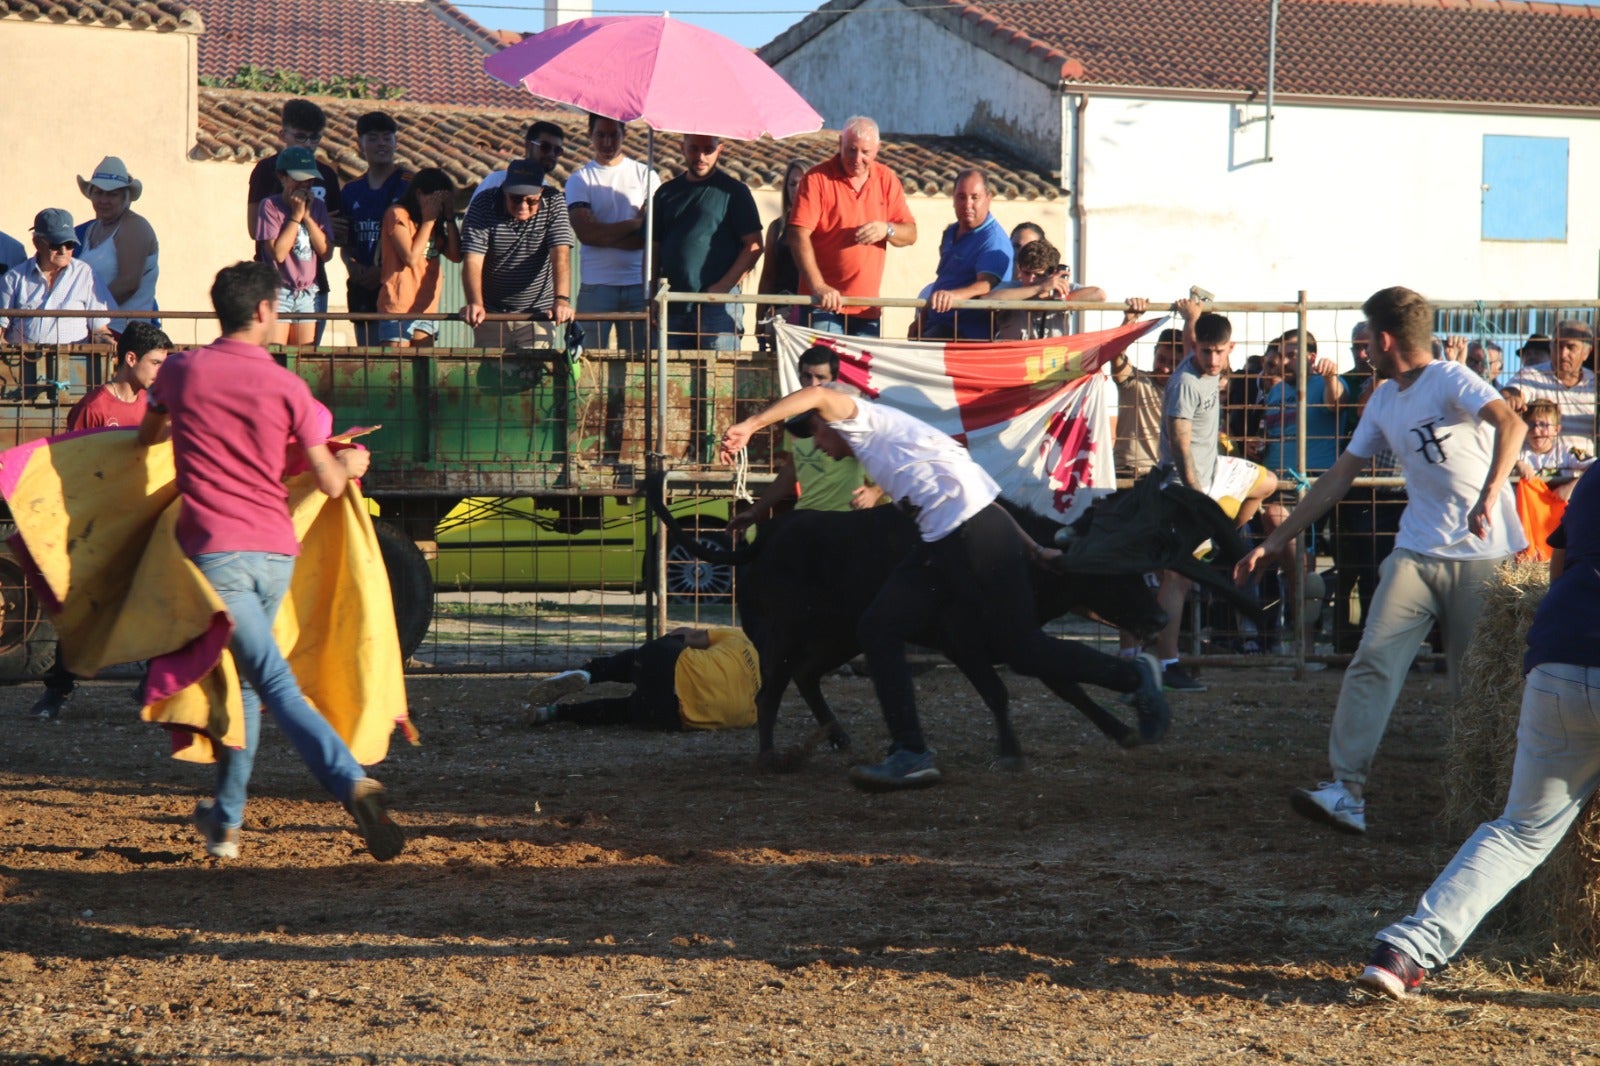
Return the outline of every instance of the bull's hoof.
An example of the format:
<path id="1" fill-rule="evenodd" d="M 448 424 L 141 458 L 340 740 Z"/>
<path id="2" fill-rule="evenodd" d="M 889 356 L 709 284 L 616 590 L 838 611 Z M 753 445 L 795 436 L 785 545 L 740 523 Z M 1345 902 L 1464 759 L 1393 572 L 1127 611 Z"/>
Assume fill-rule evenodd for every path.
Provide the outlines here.
<path id="1" fill-rule="evenodd" d="M 834 751 L 849 751 L 853 745 L 850 736 L 841 726 L 834 724 L 828 730 L 828 742 Z"/>
<path id="2" fill-rule="evenodd" d="M 1123 732 L 1120 736 L 1116 738 L 1119 746 L 1125 749 L 1131 749 L 1141 746 L 1143 741 L 1138 732 L 1129 728 Z"/>
<path id="3" fill-rule="evenodd" d="M 759 770 L 770 773 L 784 774 L 798 772 L 805 765 L 809 752 L 807 748 L 791 748 L 783 751 L 765 751 L 758 754 L 757 765 Z"/>
<path id="4" fill-rule="evenodd" d="M 997 758 L 992 766 L 998 770 L 1010 773 L 1023 771 L 1026 765 L 1024 757 L 1019 754 L 1014 755 L 1002 755 Z"/>

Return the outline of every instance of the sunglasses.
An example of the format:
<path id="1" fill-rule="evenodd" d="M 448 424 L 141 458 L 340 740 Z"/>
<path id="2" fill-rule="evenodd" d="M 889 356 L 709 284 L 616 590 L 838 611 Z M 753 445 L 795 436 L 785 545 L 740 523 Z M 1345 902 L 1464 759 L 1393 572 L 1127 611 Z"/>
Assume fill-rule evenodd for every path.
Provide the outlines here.
<path id="1" fill-rule="evenodd" d="M 565 153 L 564 146 L 543 141 L 533 141 L 532 146 L 538 151 L 555 156 L 559 156 Z"/>
<path id="2" fill-rule="evenodd" d="M 53 252 L 60 252 L 64 250 L 75 250 L 77 243 L 76 241 L 67 241 L 65 242 L 47 242 L 49 249 Z"/>

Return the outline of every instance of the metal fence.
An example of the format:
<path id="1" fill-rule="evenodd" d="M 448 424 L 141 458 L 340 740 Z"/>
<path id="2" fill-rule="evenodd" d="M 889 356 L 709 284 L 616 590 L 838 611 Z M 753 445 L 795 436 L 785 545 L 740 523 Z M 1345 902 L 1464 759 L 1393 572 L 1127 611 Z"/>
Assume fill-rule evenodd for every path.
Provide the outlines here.
<path id="1" fill-rule="evenodd" d="M 724 526 L 734 507 L 731 472 L 715 461 L 720 431 L 777 397 L 774 361 L 748 333 L 730 350 L 670 350 L 670 338 L 654 330 L 650 350 L 569 350 L 564 347 L 292 348 L 278 354 L 334 412 L 336 427 L 367 426 L 375 461 L 367 480 L 412 669 L 453 672 L 550 670 L 641 640 L 677 623 L 733 623 L 733 568 L 697 560 L 655 536 L 640 495 L 646 470 L 655 462 L 668 469 L 673 511 L 705 541 L 727 547 Z M 1234 348 L 1224 385 L 1224 448 L 1270 465 L 1281 481 L 1280 507 L 1291 508 L 1331 453 L 1347 441 L 1365 380 L 1349 341 L 1362 316 L 1354 302 L 1311 302 L 1303 292 L 1292 301 L 1213 302 L 1232 321 Z M 1262 591 L 1268 610 L 1248 619 L 1200 594 L 1186 608 L 1182 653 L 1200 663 L 1252 663 L 1298 671 L 1346 657 L 1359 637 L 1361 612 L 1404 505 L 1403 484 L 1381 472 L 1361 479 L 1331 517 L 1308 534 Z M 69 405 L 111 373 L 108 346 L 0 347 L 0 443 L 12 444 L 63 430 Z M 1600 302 L 1438 302 L 1439 334 L 1500 343 L 1504 378 L 1517 372 L 1529 333 L 1551 333 L 1561 318 L 1595 322 Z M 50 635 L 10 561 L 0 579 L 6 613 L 0 651 L 12 677 L 49 665 Z M 1008 310 L 1067 310 L 1074 331 L 1106 330 L 1122 321 L 1124 305 L 972 302 L 958 306 L 957 316 Z M 211 315 L 163 311 L 163 326 L 180 347 L 206 343 L 215 332 Z M 756 491 L 772 474 L 782 440 L 771 430 L 750 448 L 749 482 Z M 759 299 L 657 292 L 656 321 L 665 321 L 668 302 L 697 308 Z M 1334 358 L 1344 398 L 1317 404 L 1316 358 Z M 1112 648 L 1117 634 L 1085 619 L 1066 619 L 1056 630 Z M 1128 357 L 1141 374 L 1157 373 L 1158 333 L 1133 344 Z M 580 326 L 642 324 L 647 315 L 580 317 Z M 761 304 L 803 313 L 806 298 L 761 296 Z M 870 302 L 902 317 L 921 300 L 885 299 Z M 1311 403 L 1299 403 L 1298 382 L 1311 382 Z"/>

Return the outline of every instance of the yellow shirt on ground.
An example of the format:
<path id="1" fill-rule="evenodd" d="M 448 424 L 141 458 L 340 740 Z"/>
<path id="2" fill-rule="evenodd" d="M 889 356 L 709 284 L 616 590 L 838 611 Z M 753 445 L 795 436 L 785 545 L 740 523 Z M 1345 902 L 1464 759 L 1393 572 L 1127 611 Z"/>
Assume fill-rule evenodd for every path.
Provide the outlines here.
<path id="1" fill-rule="evenodd" d="M 743 728 L 752 725 L 756 718 L 755 699 L 760 686 L 760 669 L 757 651 L 741 629 L 729 627 L 715 627 L 708 630 L 710 648 L 686 648 L 676 661 L 675 688 L 678 696 L 680 716 L 685 727 L 702 729 Z"/>

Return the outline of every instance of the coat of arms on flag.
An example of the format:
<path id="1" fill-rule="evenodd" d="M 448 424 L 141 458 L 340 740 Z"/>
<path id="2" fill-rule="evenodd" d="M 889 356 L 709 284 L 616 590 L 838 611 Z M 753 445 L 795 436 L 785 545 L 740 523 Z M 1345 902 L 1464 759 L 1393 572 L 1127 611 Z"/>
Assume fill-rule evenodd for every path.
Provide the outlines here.
<path id="1" fill-rule="evenodd" d="M 800 388 L 796 362 L 805 349 L 818 344 L 839 353 L 839 378 L 869 398 L 906 412 L 962 441 L 976 461 L 999 483 L 1005 499 L 1066 524 L 1078 518 L 1095 498 L 1116 489 L 1107 387 L 1113 387 L 1100 369 L 1163 320 L 1158 318 L 1102 331 L 1033 340 L 1002 342 L 922 342 L 849 336 L 775 323 L 779 379 L 784 394 Z"/>

